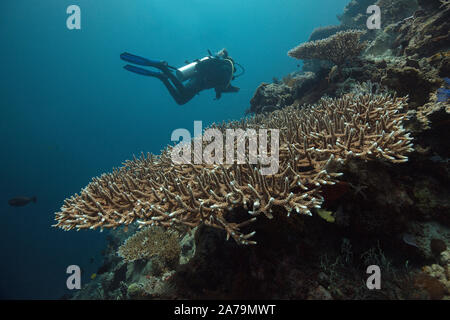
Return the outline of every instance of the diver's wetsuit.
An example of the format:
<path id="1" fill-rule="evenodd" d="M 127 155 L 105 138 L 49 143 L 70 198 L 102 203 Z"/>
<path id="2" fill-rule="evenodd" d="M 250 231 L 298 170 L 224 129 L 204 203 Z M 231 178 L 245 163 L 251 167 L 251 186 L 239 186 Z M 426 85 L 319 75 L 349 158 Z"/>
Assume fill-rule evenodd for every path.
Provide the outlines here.
<path id="1" fill-rule="evenodd" d="M 160 61 L 152 61 L 125 53 L 121 55 L 123 60 L 130 61 L 129 56 L 144 60 L 145 64 L 139 60 L 138 63 L 142 65 L 158 68 L 162 72 L 154 72 L 129 65 L 125 66 L 127 70 L 141 74 L 158 78 L 162 81 L 177 104 L 182 105 L 189 101 L 202 90 L 214 88 L 216 93 L 216 99 L 220 98 L 222 93 L 227 92 L 238 92 L 239 88 L 232 86 L 231 82 L 234 70 L 232 62 L 229 58 L 223 59 L 215 56 L 199 62 L 196 66 L 196 73 L 185 85 L 169 70 L 169 66 L 165 63 Z"/>

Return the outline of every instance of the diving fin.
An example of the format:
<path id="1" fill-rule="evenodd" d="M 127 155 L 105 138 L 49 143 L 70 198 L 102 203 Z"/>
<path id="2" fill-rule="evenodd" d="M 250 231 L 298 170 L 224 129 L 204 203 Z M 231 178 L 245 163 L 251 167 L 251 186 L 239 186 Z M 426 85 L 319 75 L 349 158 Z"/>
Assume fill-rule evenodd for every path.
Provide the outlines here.
<path id="1" fill-rule="evenodd" d="M 150 71 L 142 68 L 130 65 L 128 65 L 124 66 L 124 70 L 125 69 L 132 72 L 146 76 L 150 76 L 160 78 L 160 79 L 165 77 L 165 75 L 163 73 L 159 72 Z"/>
<path id="2" fill-rule="evenodd" d="M 125 52 L 120 55 L 121 59 L 132 63 L 144 66 L 158 67 L 161 66 L 167 66 L 167 62 L 163 61 L 150 60 L 142 57 L 138 56 Z"/>

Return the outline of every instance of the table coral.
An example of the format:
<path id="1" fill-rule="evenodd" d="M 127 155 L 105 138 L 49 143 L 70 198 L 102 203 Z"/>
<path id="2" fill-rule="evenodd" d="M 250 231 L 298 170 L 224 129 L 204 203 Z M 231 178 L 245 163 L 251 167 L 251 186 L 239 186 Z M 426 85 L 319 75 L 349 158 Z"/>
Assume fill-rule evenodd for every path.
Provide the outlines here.
<path id="1" fill-rule="evenodd" d="M 337 65 L 341 65 L 347 61 L 359 55 L 366 47 L 366 43 L 361 43 L 360 38 L 364 31 L 356 30 L 348 30 L 339 32 L 325 39 L 304 43 L 290 50 L 287 55 L 297 59 L 307 60 L 312 59 L 327 60 L 331 61 Z"/>
<path id="2" fill-rule="evenodd" d="M 340 175 L 339 164 L 350 158 L 373 159 L 383 159 L 396 163 L 408 161 L 407 153 L 412 151 L 412 139 L 402 125 L 406 98 L 393 97 L 386 94 L 347 94 L 338 99 L 324 98 L 313 106 L 298 108 L 291 106 L 267 115 L 263 115 L 213 126 L 223 132 L 228 129 L 270 128 L 279 130 L 279 170 L 277 174 L 265 176 L 260 173 L 261 166 L 250 164 L 248 158 L 246 164 L 188 164 L 174 165 L 171 159 L 172 146 L 164 150 L 160 156 L 147 154 L 124 163 L 123 167 L 97 177 L 80 193 L 65 200 L 60 212 L 55 213 L 57 222 L 54 226 L 64 230 L 81 229 L 114 228 L 136 222 L 141 226 L 154 225 L 170 228 L 180 225 L 192 228 L 204 224 L 225 230 L 228 236 L 241 244 L 256 244 L 250 239 L 256 232 L 243 233 L 243 228 L 253 222 L 261 215 L 272 218 L 275 206 L 284 208 L 289 216 L 293 212 L 310 215 L 313 208 L 320 208 L 324 200 L 320 193 L 321 186 L 335 183 Z M 248 208 L 248 220 L 231 223 L 228 214 L 238 207 Z"/>

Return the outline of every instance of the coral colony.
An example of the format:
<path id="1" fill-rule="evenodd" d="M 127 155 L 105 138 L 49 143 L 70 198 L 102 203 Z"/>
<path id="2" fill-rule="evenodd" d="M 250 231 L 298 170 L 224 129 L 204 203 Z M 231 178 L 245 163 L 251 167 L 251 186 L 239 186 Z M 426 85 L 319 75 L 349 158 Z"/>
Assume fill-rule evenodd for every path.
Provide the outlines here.
<path id="1" fill-rule="evenodd" d="M 222 132 L 229 128 L 279 128 L 280 134 L 279 173 L 274 175 L 262 176 L 257 165 L 246 164 L 240 165 L 198 165 L 192 164 L 174 165 L 170 157 L 171 147 L 164 150 L 160 156 L 148 155 L 126 162 L 123 167 L 96 178 L 79 194 L 65 200 L 60 212 L 56 213 L 56 226 L 65 230 L 79 229 L 115 228 L 135 221 L 142 226 L 152 225 L 170 228 L 176 225 L 183 225 L 193 228 L 202 223 L 225 230 L 228 236 L 241 244 L 256 244 L 250 239 L 255 233 L 242 234 L 241 228 L 253 222 L 261 213 L 271 219 L 273 206 L 285 207 L 287 215 L 294 213 L 311 215 L 311 208 L 320 208 L 323 198 L 319 192 L 322 185 L 333 184 L 341 174 L 337 169 L 336 163 L 341 163 L 352 157 L 367 159 L 381 158 L 397 163 L 407 161 L 407 153 L 412 151 L 412 139 L 403 127 L 402 122 L 405 116 L 402 110 L 406 103 L 406 98 L 395 98 L 385 94 L 374 95 L 368 94 L 348 94 L 338 99 L 323 99 L 315 106 L 301 108 L 287 107 L 268 116 L 258 116 L 238 122 L 233 122 L 214 127 Z M 239 206 L 249 209 L 249 216 L 247 220 L 238 223 L 226 221 L 225 212 Z"/>
<path id="2" fill-rule="evenodd" d="M 313 41 L 301 44 L 288 52 L 288 55 L 294 58 L 307 60 L 314 59 L 328 60 L 337 65 L 341 65 L 350 59 L 359 55 L 366 46 L 368 44 L 360 42 L 360 38 L 364 31 L 356 30 L 349 30 L 347 31 L 341 31 L 325 39 Z"/>

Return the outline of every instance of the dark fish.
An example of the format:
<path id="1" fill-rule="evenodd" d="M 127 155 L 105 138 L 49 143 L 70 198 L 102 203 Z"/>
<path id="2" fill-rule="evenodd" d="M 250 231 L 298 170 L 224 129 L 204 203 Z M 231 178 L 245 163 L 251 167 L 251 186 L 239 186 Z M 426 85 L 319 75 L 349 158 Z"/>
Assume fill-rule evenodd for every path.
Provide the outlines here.
<path id="1" fill-rule="evenodd" d="M 18 207 L 24 206 L 31 202 L 37 203 L 36 202 L 37 200 L 35 196 L 33 197 L 19 197 L 13 198 L 8 201 L 9 205 L 13 206 Z"/>
<path id="2" fill-rule="evenodd" d="M 407 244 L 414 247 L 419 248 L 419 244 L 418 246 L 416 239 L 413 235 L 406 233 L 405 232 L 402 236 L 402 240 Z"/>

